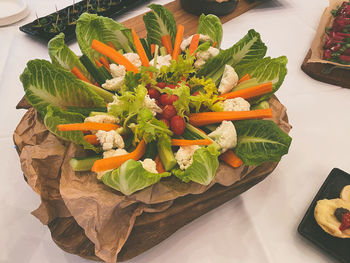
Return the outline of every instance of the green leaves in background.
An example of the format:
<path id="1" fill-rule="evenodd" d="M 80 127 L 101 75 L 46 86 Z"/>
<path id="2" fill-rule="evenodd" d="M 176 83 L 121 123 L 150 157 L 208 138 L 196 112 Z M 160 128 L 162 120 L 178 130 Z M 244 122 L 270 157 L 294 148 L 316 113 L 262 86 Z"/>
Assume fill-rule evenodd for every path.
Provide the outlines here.
<path id="1" fill-rule="evenodd" d="M 202 14 L 199 18 L 199 23 L 197 31 L 197 33 L 210 36 L 213 41 L 213 42 L 217 41 L 216 48 L 220 48 L 223 35 L 223 31 L 222 26 L 220 19 L 216 16 L 212 14 L 206 15 Z"/>

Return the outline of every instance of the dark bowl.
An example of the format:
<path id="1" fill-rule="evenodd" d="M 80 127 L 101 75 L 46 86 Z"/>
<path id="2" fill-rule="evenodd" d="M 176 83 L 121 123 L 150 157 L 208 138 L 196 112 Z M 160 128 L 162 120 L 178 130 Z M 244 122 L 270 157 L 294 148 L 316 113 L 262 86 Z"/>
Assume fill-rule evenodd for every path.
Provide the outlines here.
<path id="1" fill-rule="evenodd" d="M 215 1 L 203 0 L 180 0 L 181 5 L 184 10 L 190 13 L 197 15 L 201 15 L 202 13 L 207 14 L 213 14 L 219 16 L 227 15 L 228 14 L 232 12 L 233 12 L 237 5 L 238 1 L 239 0 L 230 0 L 225 2 L 219 3 Z"/>

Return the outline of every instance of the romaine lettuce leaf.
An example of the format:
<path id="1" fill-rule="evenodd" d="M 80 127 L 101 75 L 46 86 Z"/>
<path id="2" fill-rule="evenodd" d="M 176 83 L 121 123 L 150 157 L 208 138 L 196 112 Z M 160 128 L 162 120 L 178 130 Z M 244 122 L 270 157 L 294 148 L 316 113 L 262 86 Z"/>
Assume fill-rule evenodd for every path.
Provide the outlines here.
<path id="1" fill-rule="evenodd" d="M 60 107 L 60 108 L 68 106 L 90 108 L 101 107 L 105 107 L 106 103 L 104 99 L 96 93 L 107 95 L 110 101 L 114 100 L 112 94 L 102 90 L 102 89 L 84 82 L 78 79 L 71 73 L 59 67 L 53 65 L 49 62 L 45 60 L 32 60 L 27 63 L 27 66 L 20 77 L 25 91 L 25 96 L 28 102 L 43 116 L 45 116 L 47 106 L 52 105 Z"/>
<path id="2" fill-rule="evenodd" d="M 215 176 L 216 172 L 219 165 L 218 157 L 220 153 L 219 153 L 215 147 L 211 145 L 207 147 L 202 147 L 196 150 L 193 156 L 193 163 L 185 170 L 176 169 L 172 171 L 176 176 L 184 182 L 188 183 L 189 181 L 193 181 L 203 185 L 209 185 Z"/>
<path id="3" fill-rule="evenodd" d="M 273 121 L 265 120 L 243 120 L 234 122 L 237 134 L 237 145 L 234 151 L 243 161 L 247 165 L 259 165 L 265 162 L 278 162 L 284 154 L 287 154 L 292 140 L 292 138 L 278 127 Z"/>
<path id="4" fill-rule="evenodd" d="M 76 67 L 93 83 L 95 82 L 89 73 L 74 52 L 66 45 L 64 40 L 65 36 L 64 33 L 60 33 L 60 34 L 51 39 L 48 44 L 49 55 L 51 59 L 53 65 L 60 66 L 65 69 L 69 71 L 70 71 L 75 67 Z"/>
<path id="5" fill-rule="evenodd" d="M 222 25 L 220 19 L 216 16 L 212 14 L 206 15 L 202 14 L 199 18 L 199 24 L 198 26 L 197 33 L 210 36 L 213 41 L 213 42 L 217 42 L 216 46 L 218 49 L 221 45 L 221 44 L 223 33 Z"/>
<path id="6" fill-rule="evenodd" d="M 79 46 L 83 54 L 87 55 L 92 61 L 97 58 L 101 57 L 101 54 L 91 48 L 91 44 L 94 38 L 95 39 L 107 44 L 111 42 L 117 50 L 122 49 L 126 52 L 133 52 L 134 48 L 132 37 L 131 30 L 127 29 L 121 24 L 109 18 L 100 16 L 93 14 L 83 13 L 79 18 L 77 22 L 76 31 L 76 35 Z"/>
<path id="7" fill-rule="evenodd" d="M 89 149 L 94 151 L 98 153 L 101 149 L 96 147 L 84 140 L 84 134 L 80 131 L 57 131 L 57 125 L 62 124 L 76 123 L 80 123 L 84 121 L 84 116 L 78 113 L 66 112 L 55 106 L 47 106 L 47 112 L 44 118 L 44 123 L 47 129 L 54 134 L 62 139 L 73 142 L 84 147 L 84 149 Z"/>
<path id="8" fill-rule="evenodd" d="M 137 161 L 131 159 L 122 164 L 119 168 L 104 174 L 101 179 L 104 184 L 126 195 L 130 195 L 135 192 L 145 188 L 158 182 L 161 178 L 166 177 L 171 175 L 167 172 L 159 174 L 149 172 L 143 168 L 141 162 Z"/>
<path id="9" fill-rule="evenodd" d="M 161 5 L 156 4 L 152 4 L 148 7 L 153 10 L 142 17 L 147 30 L 147 40 L 149 44 L 156 44 L 161 45 L 161 37 L 165 35 L 169 35 L 173 45 L 175 40 L 177 29 L 176 22 L 172 13 Z"/>

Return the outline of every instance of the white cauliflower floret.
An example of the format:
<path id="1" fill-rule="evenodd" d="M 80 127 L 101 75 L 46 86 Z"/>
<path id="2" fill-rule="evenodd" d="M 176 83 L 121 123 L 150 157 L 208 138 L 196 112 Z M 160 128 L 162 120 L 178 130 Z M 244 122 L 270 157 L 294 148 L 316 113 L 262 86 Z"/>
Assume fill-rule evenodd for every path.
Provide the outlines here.
<path id="1" fill-rule="evenodd" d="M 190 44 L 194 35 L 191 36 L 183 40 L 180 46 L 182 51 L 185 51 L 186 49 Z M 200 34 L 199 41 L 204 42 L 211 41 L 211 40 L 210 36 L 206 35 Z"/>
<path id="2" fill-rule="evenodd" d="M 122 55 L 126 58 L 134 65 L 138 68 L 140 68 L 142 64 L 139 56 L 137 53 L 126 53 Z"/>
<path id="3" fill-rule="evenodd" d="M 108 112 L 113 104 L 114 107 L 114 105 L 118 107 L 121 107 L 124 102 L 120 100 L 119 100 L 118 96 L 113 96 L 113 102 L 107 104 L 107 106 Z"/>
<path id="4" fill-rule="evenodd" d="M 125 76 L 126 72 L 126 68 L 122 65 L 110 64 L 110 68 L 111 74 L 113 78 L 121 77 Z"/>
<path id="5" fill-rule="evenodd" d="M 124 76 L 120 76 L 122 77 L 118 77 L 111 79 L 107 79 L 105 83 L 103 85 L 102 83 L 102 88 L 106 89 L 107 90 L 111 90 L 113 91 L 118 90 L 123 86 L 124 82 Z"/>
<path id="6" fill-rule="evenodd" d="M 221 94 L 224 94 L 230 92 L 237 84 L 239 79 L 237 74 L 232 66 L 229 65 L 225 65 L 224 72 L 218 90 Z"/>
<path id="7" fill-rule="evenodd" d="M 157 61 L 156 68 L 160 69 L 163 66 L 170 66 L 171 64 L 171 60 L 172 58 L 170 54 L 169 54 L 165 56 L 159 56 L 157 57 Z M 150 62 L 150 65 L 154 66 L 154 59 L 153 58 Z"/>
<path id="8" fill-rule="evenodd" d="M 147 158 L 142 161 L 138 161 L 142 163 L 143 168 L 149 172 L 154 173 L 158 173 L 158 171 L 156 169 L 156 165 L 155 161 L 151 160 L 153 159 Z"/>
<path id="9" fill-rule="evenodd" d="M 219 53 L 219 49 L 212 47 L 211 46 L 208 50 L 204 51 L 200 51 L 196 53 L 197 60 L 196 61 L 194 65 L 197 69 L 204 65 L 206 62 L 208 60 L 213 57 L 217 56 Z"/>
<path id="10" fill-rule="evenodd" d="M 152 99 L 148 96 L 150 95 L 146 95 L 144 99 L 143 106 L 147 108 L 151 111 L 153 116 L 154 116 L 158 113 L 162 113 L 162 109 L 156 104 L 155 99 Z"/>
<path id="11" fill-rule="evenodd" d="M 103 154 L 103 158 L 107 158 L 119 156 L 124 155 L 129 153 L 124 149 L 115 149 L 117 150 L 112 149 L 111 150 L 105 151 Z"/>
<path id="12" fill-rule="evenodd" d="M 85 118 L 84 122 L 89 122 L 106 123 L 119 123 L 119 119 L 118 118 L 111 115 L 103 114 L 99 115 L 92 116 Z"/>
<path id="13" fill-rule="evenodd" d="M 230 121 L 223 121 L 219 127 L 214 131 L 207 135 L 211 138 L 217 143 L 220 145 L 221 149 L 221 153 L 226 152 L 228 149 L 233 148 L 237 145 L 237 136 L 235 128 L 232 122 Z"/>
<path id="14" fill-rule="evenodd" d="M 124 148 L 124 141 L 120 134 L 118 134 L 115 130 L 107 131 L 109 132 L 100 130 L 96 133 L 97 138 L 102 146 L 104 151 L 106 151 L 110 150 L 114 148 Z"/>
<path id="15" fill-rule="evenodd" d="M 240 97 L 236 97 L 238 98 L 230 99 L 226 99 L 223 103 L 223 110 L 226 111 L 248 111 L 250 110 L 250 106 L 249 102 L 244 99 Z"/>
<path id="16" fill-rule="evenodd" d="M 197 145 L 193 145 L 189 146 L 181 146 L 175 155 L 175 158 L 180 167 L 181 170 L 185 170 L 186 169 L 191 165 L 193 161 L 193 157 L 194 153 L 200 147 Z"/>

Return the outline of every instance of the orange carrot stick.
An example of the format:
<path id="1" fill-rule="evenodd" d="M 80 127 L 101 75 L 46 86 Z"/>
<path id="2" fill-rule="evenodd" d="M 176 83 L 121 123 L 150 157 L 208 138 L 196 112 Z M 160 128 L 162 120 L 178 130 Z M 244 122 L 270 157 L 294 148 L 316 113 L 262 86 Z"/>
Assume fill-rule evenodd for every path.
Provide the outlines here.
<path id="1" fill-rule="evenodd" d="M 217 41 L 215 41 L 212 46 L 214 49 L 216 47 L 217 43 Z"/>
<path id="2" fill-rule="evenodd" d="M 195 126 L 200 126 L 217 123 L 221 122 L 225 120 L 229 121 L 249 119 L 253 119 L 272 118 L 272 110 L 270 109 L 258 109 L 260 110 L 242 111 L 235 111 L 213 112 L 193 113 L 189 115 L 189 123 Z"/>
<path id="3" fill-rule="evenodd" d="M 231 150 L 229 150 L 225 152 L 220 156 L 220 159 L 224 161 L 226 163 L 235 168 L 240 167 L 242 164 L 243 166 L 243 161 Z"/>
<path id="4" fill-rule="evenodd" d="M 172 58 L 177 61 L 178 55 L 179 55 L 181 50 L 180 47 L 181 44 L 183 39 L 184 30 L 184 26 L 182 25 L 178 25 L 177 28 L 177 32 L 174 45 L 174 49 L 172 54 Z"/>
<path id="5" fill-rule="evenodd" d="M 136 50 L 140 58 L 142 65 L 146 67 L 149 67 L 149 61 L 147 57 L 146 53 L 141 42 L 134 29 L 132 27 L 132 32 L 133 40 Z"/>
<path id="6" fill-rule="evenodd" d="M 160 158 L 159 155 L 156 155 L 155 160 L 154 160 L 156 164 L 156 170 L 159 172 L 157 173 L 162 173 L 166 172 L 164 168 Z"/>
<path id="7" fill-rule="evenodd" d="M 169 35 L 166 35 L 162 36 L 161 40 L 162 44 L 165 48 L 166 49 L 168 54 L 172 54 L 173 51 L 172 44 L 171 40 Z"/>
<path id="8" fill-rule="evenodd" d="M 138 68 L 134 65 L 126 58 L 120 53 L 114 49 L 95 39 L 92 41 L 92 45 L 91 47 L 100 53 L 111 59 L 117 63 L 124 66 L 125 67 L 127 71 L 131 71 L 135 73 L 139 72 Z"/>
<path id="9" fill-rule="evenodd" d="M 103 56 L 99 58 L 99 60 L 104 66 L 109 72 L 110 70 L 110 66 L 108 60 L 104 57 Z"/>
<path id="10" fill-rule="evenodd" d="M 71 71 L 77 78 L 88 83 L 92 84 L 92 82 L 85 76 L 84 75 L 77 67 L 74 67 Z"/>
<path id="11" fill-rule="evenodd" d="M 208 145 L 212 144 L 212 141 L 208 139 L 189 140 L 182 139 L 172 139 L 171 142 L 173 146 L 181 146 L 198 145 Z"/>
<path id="12" fill-rule="evenodd" d="M 192 55 L 198 47 L 199 42 L 200 34 L 197 34 L 193 35 L 189 48 L 189 54 Z"/>
<path id="13" fill-rule="evenodd" d="M 242 82 L 250 79 L 250 75 L 248 73 L 246 74 L 240 79 L 239 78 L 238 84 Z"/>
<path id="14" fill-rule="evenodd" d="M 218 96 L 226 99 L 230 99 L 238 97 L 243 97 L 241 98 L 247 99 L 259 96 L 265 94 L 269 92 L 272 92 L 272 82 L 269 82 L 262 84 L 252 87 L 224 94 Z"/>
<path id="15" fill-rule="evenodd" d="M 145 152 L 146 146 L 145 140 L 141 140 L 140 142 L 134 151 L 130 153 L 124 155 L 107 158 L 102 159 L 95 161 L 91 169 L 94 172 L 101 172 L 118 168 L 120 166 L 125 162 L 128 160 L 132 159 L 137 161 L 138 160 L 142 157 Z"/>
<path id="16" fill-rule="evenodd" d="M 156 45 L 155 44 L 151 44 L 151 55 L 153 56 L 155 52 L 155 49 Z"/>
<path id="17" fill-rule="evenodd" d="M 86 122 L 84 123 L 77 123 L 65 124 L 61 124 L 57 125 L 57 129 L 60 131 L 83 131 L 98 130 L 102 130 L 106 131 L 115 130 L 120 127 L 116 124 L 108 123 L 100 123 L 90 122 Z"/>
<path id="18" fill-rule="evenodd" d="M 85 135 L 84 138 L 84 140 L 93 145 L 98 145 L 100 144 L 99 140 L 98 140 L 96 135 Z"/>
<path id="19" fill-rule="evenodd" d="M 95 63 L 98 68 L 104 65 L 100 62 L 100 61 L 95 58 L 94 61 L 95 59 Z"/>

